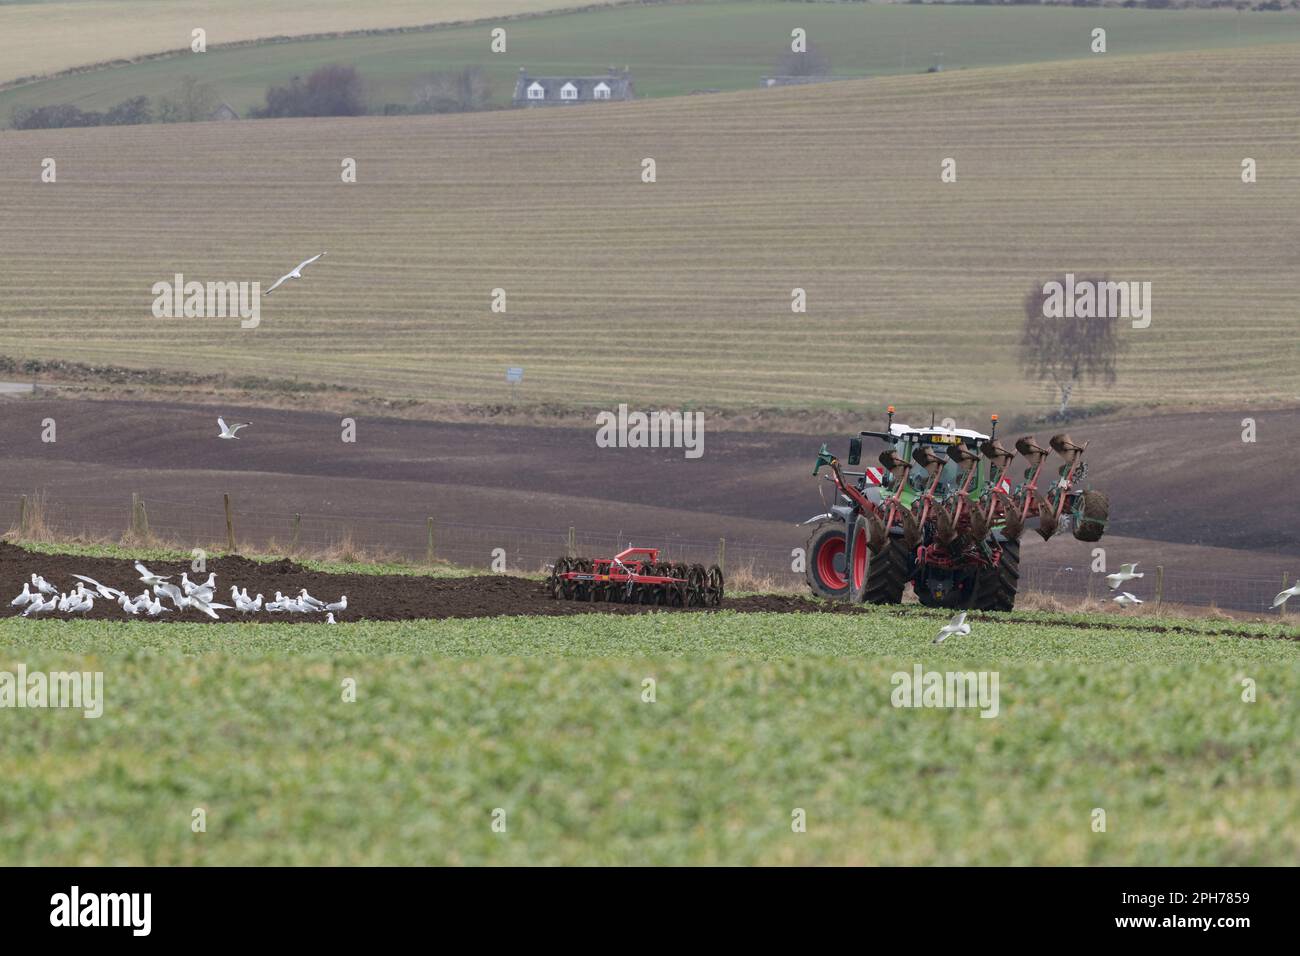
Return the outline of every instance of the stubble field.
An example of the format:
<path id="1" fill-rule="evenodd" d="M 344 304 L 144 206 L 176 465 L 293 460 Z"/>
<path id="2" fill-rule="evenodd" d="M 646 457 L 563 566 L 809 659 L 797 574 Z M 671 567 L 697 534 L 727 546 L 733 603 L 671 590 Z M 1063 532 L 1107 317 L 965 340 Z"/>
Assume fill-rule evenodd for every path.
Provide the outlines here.
<path id="1" fill-rule="evenodd" d="M 11 227 L 0 233 L 0 313 L 9 354 L 343 382 L 399 397 L 498 401 L 507 364 L 526 367 L 520 400 L 827 406 L 917 402 L 949 413 L 1047 398 L 1021 381 L 1013 358 L 1027 289 L 1065 270 L 1153 282 L 1152 327 L 1125 331 L 1118 384 L 1077 389 L 1076 402 L 1213 404 L 1294 400 L 1297 360 L 1290 264 L 1300 196 L 1294 104 L 1300 93 L 1300 45 L 1229 52 L 1096 60 L 575 109 L 425 118 L 285 121 L 12 133 L 0 137 L 0 199 Z M 301 259 L 325 249 L 330 256 L 264 303 L 260 328 L 240 331 L 237 319 L 153 319 L 151 284 L 182 272 L 187 279 L 271 281 Z M 958 182 L 939 183 L 940 160 L 956 158 Z M 807 289 L 808 314 L 791 314 L 792 288 Z M 43 157 L 58 160 L 58 182 L 38 181 Z M 1258 161 L 1259 182 L 1242 184 L 1241 160 Z M 358 183 L 340 182 L 341 161 L 357 159 Z M 657 183 L 641 182 L 643 158 L 657 160 Z M 507 291 L 507 313 L 489 310 L 495 288 Z"/>

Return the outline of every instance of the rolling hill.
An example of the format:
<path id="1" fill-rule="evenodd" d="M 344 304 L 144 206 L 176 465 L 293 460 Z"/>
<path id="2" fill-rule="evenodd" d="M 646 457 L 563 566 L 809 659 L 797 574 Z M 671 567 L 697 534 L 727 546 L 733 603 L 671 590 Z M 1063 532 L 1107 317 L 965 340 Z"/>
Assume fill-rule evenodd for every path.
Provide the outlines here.
<path id="1" fill-rule="evenodd" d="M 130 97 L 174 95 L 187 74 L 209 84 L 241 114 L 264 101 L 265 88 L 331 63 L 353 64 L 364 77 L 372 110 L 379 113 L 387 103 L 410 104 L 417 78 L 432 71 L 478 66 L 489 76 L 496 105 L 508 105 L 519 67 L 541 74 L 587 74 L 612 64 L 632 66 L 639 97 L 681 95 L 704 89 L 730 91 L 755 89 L 762 75 L 773 71 L 796 25 L 830 58 L 832 72 L 845 76 L 916 74 L 937 63 L 950 70 L 1076 59 L 1089 56 L 1093 28 L 1106 29 L 1108 56 L 1245 47 L 1300 40 L 1300 15 L 1207 10 L 1168 11 L 1015 7 L 794 3 L 783 0 L 698 0 L 686 3 L 634 4 L 562 15 L 532 17 L 507 24 L 508 44 L 505 54 L 490 54 L 487 26 L 479 24 L 397 34 L 353 35 L 220 48 L 222 38 L 243 38 L 259 29 L 288 34 L 390 24 L 451 20 L 467 15 L 468 4 L 457 1 L 415 7 L 437 11 L 422 16 L 402 0 L 344 9 L 334 3 L 306 18 L 296 2 L 269 22 L 265 16 L 248 16 L 243 2 L 228 0 L 239 12 L 240 30 L 209 30 L 210 50 L 202 55 L 186 54 L 64 76 L 0 93 L 0 122 L 7 123 L 13 107 L 71 102 L 84 109 L 105 109 Z M 471 6 L 474 17 L 560 6 L 580 6 L 582 1 L 496 0 Z M 170 27 L 165 49 L 188 48 L 189 19 L 183 31 Z M 81 56 L 103 60 L 90 49 Z"/>
<path id="2" fill-rule="evenodd" d="M 245 0 L 8 0 L 0 5 L 0 84 L 22 77 L 40 76 L 93 64 L 189 48 L 193 29 L 204 28 L 210 44 L 242 42 L 261 38 L 400 27 L 532 13 L 566 7 L 583 6 L 600 0 L 431 0 L 373 0 L 360 4 L 346 0 L 277 0 L 274 4 Z"/>
<path id="3" fill-rule="evenodd" d="M 224 371 L 351 384 L 392 396 L 499 401 L 506 365 L 526 366 L 521 400 L 809 406 L 936 403 L 953 413 L 1047 398 L 1022 383 L 1014 361 L 1025 292 L 1066 270 L 1153 282 L 1151 327 L 1124 331 L 1118 383 L 1078 389 L 1075 402 L 1202 404 L 1294 401 L 1300 345 L 1294 335 L 1293 253 L 1300 193 L 1294 104 L 1300 94 L 1300 44 L 1232 51 L 1089 60 L 579 108 L 437 117 L 296 120 L 6 133 L 0 137 L 0 199 L 8 226 L 0 235 L 0 315 L 8 353 L 135 366 Z M 152 285 L 182 272 L 189 280 L 271 280 L 322 248 L 330 257 L 264 303 L 260 328 L 242 331 L 235 319 L 154 319 Z M 808 314 L 791 314 L 792 288 L 807 289 Z M 44 157 L 58 159 L 58 182 L 38 181 Z M 1243 156 L 1258 161 L 1259 182 L 1241 182 Z M 958 182 L 940 183 L 940 162 L 957 160 Z M 343 159 L 357 159 L 358 183 L 340 182 Z M 508 291 L 507 313 L 489 310 L 495 288 Z M 640 181 L 645 157 L 657 160 L 657 183 Z"/>

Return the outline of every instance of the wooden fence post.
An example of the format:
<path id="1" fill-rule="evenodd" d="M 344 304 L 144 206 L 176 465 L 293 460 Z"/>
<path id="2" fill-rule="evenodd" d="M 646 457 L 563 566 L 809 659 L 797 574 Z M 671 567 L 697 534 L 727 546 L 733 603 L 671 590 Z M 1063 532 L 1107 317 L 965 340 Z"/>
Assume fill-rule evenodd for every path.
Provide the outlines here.
<path id="1" fill-rule="evenodd" d="M 1164 571 L 1163 566 L 1156 566 L 1156 614 L 1160 613 L 1163 599 L 1163 585 Z"/>
<path id="2" fill-rule="evenodd" d="M 290 549 L 291 553 L 296 553 L 299 543 L 301 516 L 300 512 L 293 514 Z"/>
<path id="3" fill-rule="evenodd" d="M 225 493 L 223 497 L 225 516 L 227 539 L 227 548 L 230 553 L 236 552 L 236 544 L 230 499 L 229 493 Z"/>
<path id="4" fill-rule="evenodd" d="M 147 540 L 150 534 L 148 518 L 146 506 L 144 501 L 140 499 L 138 507 L 140 530 L 140 534 L 143 539 Z"/>
<path id="5" fill-rule="evenodd" d="M 576 557 L 576 532 L 575 527 L 571 526 L 568 528 L 567 549 L 567 556 L 571 558 Z"/>
<path id="6" fill-rule="evenodd" d="M 718 568 L 725 570 L 725 557 L 726 545 L 725 536 L 719 539 L 717 561 Z"/>
<path id="7" fill-rule="evenodd" d="M 1282 589 L 1283 591 L 1287 590 L 1289 582 L 1289 572 L 1283 572 L 1282 579 Z M 1280 617 L 1286 617 L 1286 600 L 1278 607 Z"/>
<path id="8" fill-rule="evenodd" d="M 434 517 L 430 515 L 427 519 L 427 535 L 426 558 L 426 563 L 432 565 L 435 559 L 435 532 Z"/>
<path id="9" fill-rule="evenodd" d="M 27 528 L 28 511 L 27 507 L 28 499 L 27 495 L 23 494 L 20 498 L 19 509 L 18 530 L 20 534 L 25 533 Z"/>
<path id="10" fill-rule="evenodd" d="M 130 534 L 134 537 L 139 535 L 139 494 L 133 491 L 131 507 Z"/>
<path id="11" fill-rule="evenodd" d="M 1087 589 L 1086 600 L 1089 605 L 1093 603 L 1095 592 L 1095 574 L 1089 574 L 1087 581 Z"/>

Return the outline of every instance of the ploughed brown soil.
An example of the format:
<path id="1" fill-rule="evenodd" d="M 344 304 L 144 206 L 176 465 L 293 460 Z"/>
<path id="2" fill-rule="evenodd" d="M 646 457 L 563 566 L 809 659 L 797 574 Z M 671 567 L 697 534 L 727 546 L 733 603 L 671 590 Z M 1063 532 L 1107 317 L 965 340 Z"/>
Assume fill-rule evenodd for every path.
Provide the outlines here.
<path id="1" fill-rule="evenodd" d="M 402 575 L 332 574 L 310 570 L 287 559 L 266 563 L 239 557 L 210 558 L 206 571 L 216 573 L 216 603 L 233 604 L 229 589 L 233 584 L 271 600 L 277 591 L 294 596 L 303 588 L 321 601 L 334 602 L 346 593 L 349 607 L 334 614 L 337 621 L 469 618 L 508 615 L 567 615 L 589 613 L 638 614 L 657 610 L 694 613 L 705 609 L 680 609 L 618 604 L 559 601 L 551 598 L 537 580 L 505 575 L 448 578 Z M 20 615 L 25 608 L 9 605 L 35 572 L 64 593 L 72 591 L 78 582 L 73 573 L 91 577 L 107 586 L 138 595 L 145 587 L 130 560 L 39 554 L 0 541 L 0 616 Z M 757 596 L 724 600 L 724 608 L 743 611 L 818 611 L 822 605 L 800 598 L 781 596 Z M 325 614 L 245 613 L 232 610 L 218 612 L 223 621 L 324 622 Z M 93 611 L 75 615 L 48 612 L 40 618 L 131 619 L 115 602 L 97 599 Z M 179 584 L 181 573 L 190 571 L 188 562 L 147 562 L 148 569 Z M 141 614 L 138 620 L 216 622 L 191 608 L 150 618 Z M 206 580 L 206 574 L 190 574 L 191 580 Z"/>
<path id="2" fill-rule="evenodd" d="M 45 521 L 57 534 L 116 539 L 125 531 L 133 492 L 147 504 L 151 529 L 164 541 L 212 549 L 224 542 L 223 494 L 230 494 L 238 542 L 244 547 L 288 551 L 292 516 L 301 514 L 301 549 L 329 549 L 346 534 L 364 551 L 419 559 L 426 550 L 426 517 L 437 520 L 437 556 L 458 565 L 484 567 L 497 547 L 507 551 L 509 571 L 535 572 L 563 550 L 567 528 L 576 527 L 581 554 L 605 557 L 628 543 L 674 549 L 673 558 L 711 563 L 720 537 L 726 539 L 728 566 L 752 568 L 778 585 L 802 586 L 789 557 L 809 536 L 799 522 L 822 511 L 825 483 L 812 477 L 812 459 L 823 440 L 842 455 L 848 448 L 843 422 L 805 434 L 713 431 L 706 420 L 704 455 L 690 460 L 681 449 L 597 448 L 594 429 L 416 421 L 369 417 L 339 401 L 335 413 L 126 401 L 92 401 L 43 393 L 32 399 L 0 399 L 0 533 L 16 520 L 20 493 L 40 497 Z M 1153 415 L 1071 426 L 1074 439 L 1088 442 L 1088 482 L 1110 496 L 1111 516 L 1104 538 L 1094 545 L 1060 533 L 1044 544 L 1032 531 L 1023 538 L 1023 587 L 1079 599 L 1095 546 L 1105 548 L 1109 566 L 1137 561 L 1147 573 L 1139 597 L 1153 599 L 1154 567 L 1164 567 L 1165 602 L 1263 612 L 1300 556 L 1300 511 L 1294 507 L 1295 470 L 1300 467 L 1299 409 L 1246 410 Z M 216 415 L 253 423 L 235 442 L 216 439 Z M 1241 442 L 1243 417 L 1258 420 L 1260 442 Z M 340 441 L 343 416 L 356 418 L 356 442 Z M 57 420 L 57 443 L 41 441 L 46 418 Z M 460 583 L 442 582 L 422 586 L 454 591 Z M 864 454 L 870 462 L 880 448 L 869 442 Z M 864 411 L 862 427 L 882 424 Z M 926 420 L 910 408 L 902 420 Z M 1054 429 L 1035 431 L 1043 443 Z"/>
<path id="3" fill-rule="evenodd" d="M 448 579 L 407 575 L 334 574 L 310 570 L 288 559 L 260 563 L 239 556 L 210 559 L 206 567 L 217 574 L 217 603 L 228 603 L 232 583 L 270 598 L 278 591 L 294 596 L 304 587 L 314 597 L 331 603 L 346 593 L 349 607 L 334 614 L 337 621 L 441 619 L 531 615 L 564 616 L 584 614 L 707 613 L 714 609 L 658 607 L 554 600 L 537 580 L 503 574 Z M 26 609 L 8 604 L 35 572 L 62 591 L 75 589 L 74 573 L 91 577 L 103 584 L 137 595 L 145 588 L 130 560 L 37 554 L 4 542 L 0 542 L 0 617 L 16 616 Z M 796 613 L 909 613 L 899 609 L 816 601 L 794 595 L 756 595 L 724 599 L 722 609 L 743 612 Z M 322 623 L 326 615 L 265 612 L 246 613 L 220 610 L 222 621 Z M 45 613 L 40 618 L 131 619 L 115 602 L 100 599 L 89 614 Z M 191 608 L 150 618 L 142 614 L 137 620 L 218 623 Z M 184 562 L 150 562 L 146 565 L 157 575 L 170 575 L 176 583 L 190 567 Z M 1183 631 L 1176 621 L 1144 622 L 1144 627 L 1153 632 Z M 1128 622 L 1095 621 L 1072 626 L 1100 629 L 1130 627 Z M 998 615 L 999 620 L 1031 620 L 1025 615 Z M 1225 621 L 1224 635 L 1258 636 L 1228 628 Z M 1300 640 L 1300 631 L 1287 639 Z M 205 580 L 206 573 L 190 577 Z"/>

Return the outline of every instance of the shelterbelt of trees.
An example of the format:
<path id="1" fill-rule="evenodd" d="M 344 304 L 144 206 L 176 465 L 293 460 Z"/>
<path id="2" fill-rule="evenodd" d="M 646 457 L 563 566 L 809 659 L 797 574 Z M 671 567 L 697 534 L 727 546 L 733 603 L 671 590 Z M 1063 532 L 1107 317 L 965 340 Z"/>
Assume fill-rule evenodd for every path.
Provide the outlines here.
<path id="1" fill-rule="evenodd" d="M 354 67 L 335 64 L 318 68 L 305 79 L 295 76 L 286 85 L 273 85 L 267 88 L 264 105 L 249 112 L 251 118 L 354 116 L 377 112 L 387 115 L 464 112 L 486 109 L 491 96 L 491 87 L 481 68 L 472 66 L 453 71 L 428 73 L 417 80 L 408 103 L 388 103 L 375 112 L 366 104 L 364 79 Z M 10 125 L 16 129 L 43 129 L 205 121 L 211 118 L 222 102 L 216 88 L 189 75 L 183 77 L 180 89 L 155 101 L 144 95 L 129 98 L 104 111 L 84 110 L 71 103 L 32 107 L 18 106 L 12 111 Z"/>

